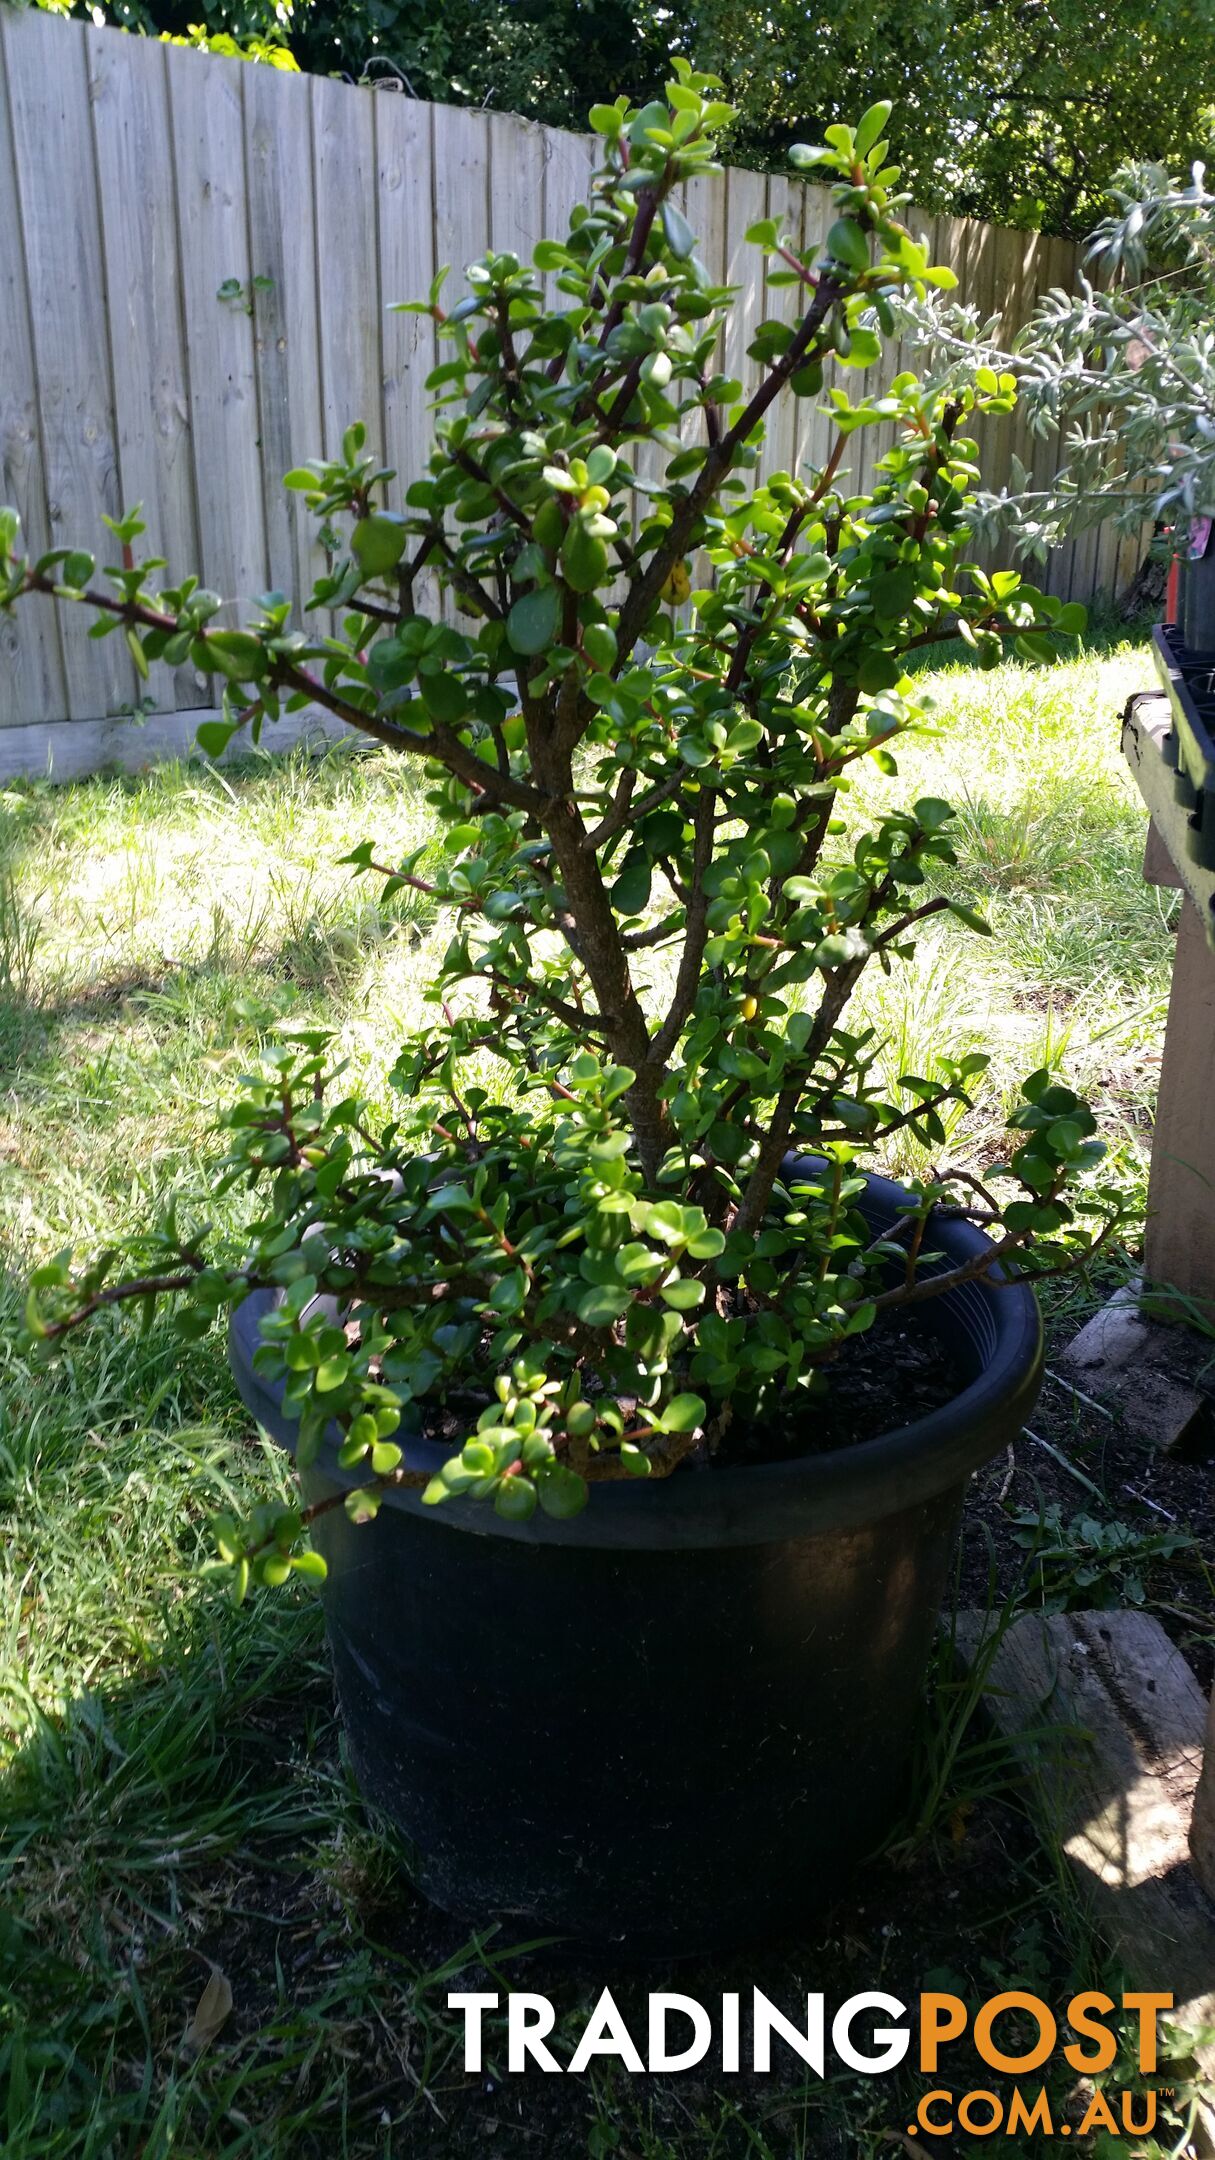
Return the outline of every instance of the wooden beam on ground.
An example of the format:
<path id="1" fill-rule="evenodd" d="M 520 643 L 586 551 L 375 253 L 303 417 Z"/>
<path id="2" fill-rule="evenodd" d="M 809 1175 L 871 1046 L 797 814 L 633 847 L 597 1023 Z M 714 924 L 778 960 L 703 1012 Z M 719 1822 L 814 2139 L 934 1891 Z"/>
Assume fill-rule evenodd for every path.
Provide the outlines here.
<path id="1" fill-rule="evenodd" d="M 1215 1439 L 1215 1401 L 1193 1383 L 1178 1355 L 1178 1328 L 1147 1316 L 1142 1303 L 1143 1283 L 1138 1278 L 1120 1288 L 1055 1356 L 1054 1371 L 1071 1386 L 1121 1415 L 1128 1428 L 1164 1451 L 1204 1452 Z"/>
<path id="2" fill-rule="evenodd" d="M 1209 1897 L 1215 1900 L 1215 1691 L 1208 1706 L 1204 1763 L 1195 1795 L 1190 1837 L 1191 1861 L 1195 1874 Z"/>
<path id="3" fill-rule="evenodd" d="M 1089 1900 L 1098 1929 L 1118 1957 L 1130 1987 L 1174 1994 L 1176 2023 L 1192 2033 L 1215 2026 L 1215 1906 L 1190 1862 L 1189 1838 L 1208 1719 L 1207 1705 L 1189 1666 L 1153 1617 L 1130 1610 L 1022 1617 L 1006 1632 L 983 1679 L 985 1704 L 997 1727 L 1013 1740 L 1039 1793 L 1044 1831 L 1061 1847 Z M 1215 2151 L 1215 2046 L 1208 2039 L 1195 2045 L 1195 2064 L 1208 2151 Z M 957 1616 L 956 1643 L 964 1664 L 973 1664 L 991 1634 L 992 1615 L 974 1610 Z M 1215 1841 L 1215 1770 L 1203 1774 L 1204 1797 L 1197 1835 Z"/>
<path id="4" fill-rule="evenodd" d="M 1145 1245 L 1145 1274 L 1150 1285 L 1165 1285 L 1190 1299 L 1215 1320 L 1215 1056 L 1215 962 L 1192 898 L 1183 897 L 1172 980 L 1152 1149 Z"/>

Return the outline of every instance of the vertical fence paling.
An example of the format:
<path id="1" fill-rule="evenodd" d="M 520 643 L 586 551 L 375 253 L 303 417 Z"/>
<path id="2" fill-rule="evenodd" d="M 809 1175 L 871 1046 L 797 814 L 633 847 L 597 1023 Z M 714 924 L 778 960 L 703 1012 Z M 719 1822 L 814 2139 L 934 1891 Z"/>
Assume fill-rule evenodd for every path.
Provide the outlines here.
<path id="1" fill-rule="evenodd" d="M 10 207 L 0 218 L 0 494 L 20 512 L 30 549 L 43 552 L 51 543 L 28 281 L 17 204 L 17 150 L 11 125 L 6 36 L 17 21 L 10 11 L 0 9 L 0 58 L 4 63 L 0 84 L 0 200 Z M 27 609 L 0 620 L 0 718 L 33 719 L 66 713 L 66 684 L 57 622 Z"/>
<path id="2" fill-rule="evenodd" d="M 84 30 L 74 28 L 62 43 L 53 37 L 57 24 L 37 10 L 31 18 L 4 13 L 3 42 L 17 189 L 1 223 L 18 226 L 24 255 L 38 433 L 41 439 L 44 512 L 52 546 L 73 521 L 77 531 L 97 532 L 103 513 L 115 514 L 120 504 L 109 337 Z M 83 613 L 72 613 L 41 635 L 58 638 L 64 678 L 62 717 L 115 710 L 134 696 L 134 671 L 122 640 L 92 641 Z"/>
<path id="3" fill-rule="evenodd" d="M 423 381 L 437 354 L 430 320 L 389 311 L 392 302 L 423 296 L 437 267 L 452 263 L 445 300 L 464 291 L 463 266 L 491 245 L 525 256 L 542 232 L 558 232 L 588 187 L 596 153 L 590 140 L 501 115 L 419 103 L 396 93 L 301 77 L 28 11 L 0 10 L 0 264 L 0 499 L 17 505 L 33 551 L 76 542 L 104 551 L 101 516 L 142 500 L 152 548 L 177 572 L 193 569 L 226 598 L 306 587 L 321 563 L 310 519 L 279 483 L 288 464 L 337 448 L 346 423 L 363 418 L 370 448 L 407 481 L 421 471 L 431 432 Z M 121 637 L 91 641 L 83 612 L 25 608 L 0 625 L 0 725 L 103 719 L 142 698 L 164 713 L 210 703 L 212 691 L 187 665 L 138 685 Z M 718 364 L 750 386 L 757 376 L 745 348 L 763 315 L 789 315 L 792 292 L 770 283 L 744 232 L 767 213 L 803 242 L 820 240 L 832 213 L 823 189 L 736 169 L 685 191 L 710 275 L 741 287 L 741 315 L 728 327 Z M 1001 314 L 1006 335 L 1025 320 L 1040 289 L 1074 280 L 1078 252 L 1068 243 L 913 212 L 913 221 L 984 314 Z M 1082 598 L 1109 585 L 1120 562 L 1117 542 L 1094 534 L 1059 552 L 1050 569 L 1051 589 Z M 775 417 L 764 459 L 769 470 L 824 458 L 832 437 L 814 399 Z M 1050 456 L 1013 419 L 984 434 L 985 480 L 1002 486 L 1014 452 L 1041 472 Z M 850 444 L 854 486 L 868 475 L 883 442 Z M 840 377 L 856 395 L 866 378 Z"/>
<path id="4" fill-rule="evenodd" d="M 251 282 L 247 303 L 252 313 L 261 470 L 282 476 L 297 459 L 301 442 L 319 446 L 324 436 L 317 278 L 317 244 L 310 88 L 307 79 L 257 67 L 244 81 L 244 132 Z M 300 495 L 268 486 L 263 493 L 269 588 L 287 593 L 307 591 L 325 561 Z"/>

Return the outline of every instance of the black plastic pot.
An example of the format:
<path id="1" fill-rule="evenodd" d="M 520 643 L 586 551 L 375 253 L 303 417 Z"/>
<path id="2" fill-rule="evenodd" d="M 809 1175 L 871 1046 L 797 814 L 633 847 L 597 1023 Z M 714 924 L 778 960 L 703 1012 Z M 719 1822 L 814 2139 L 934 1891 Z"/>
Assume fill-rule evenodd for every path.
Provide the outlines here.
<path id="1" fill-rule="evenodd" d="M 966 1482 L 1024 1423 L 1039 1387 L 1042 1329 L 1027 1285 L 972 1282 L 912 1309 L 947 1345 L 967 1383 L 947 1408 L 852 1448 L 769 1465 L 677 1473 L 661 1483 L 607 1483 L 573 1522 L 510 1524 L 472 1502 L 425 1508 L 414 1491 L 391 1495 L 374 1524 L 359 1529 L 337 1508 L 314 1531 L 330 1569 L 324 1595 L 341 1708 L 361 1789 L 412 1841 L 418 1885 L 437 1905 L 482 1921 L 494 1917 L 648 1955 L 693 1952 L 781 1933 L 838 1890 L 849 1866 L 874 1847 L 899 1805 Z M 296 1428 L 250 1362 L 271 1293 L 253 1294 L 233 1316 L 230 1356 L 242 1397 L 261 1425 L 290 1449 Z M 933 1237 L 954 1265 L 984 1248 L 979 1231 L 950 1220 Z M 328 1453 L 301 1476 L 308 1503 L 352 1482 Z M 863 1206 L 876 1228 L 899 1212 L 901 1188 L 874 1177 Z M 445 1450 L 415 1437 L 406 1460 L 436 1467 Z"/>

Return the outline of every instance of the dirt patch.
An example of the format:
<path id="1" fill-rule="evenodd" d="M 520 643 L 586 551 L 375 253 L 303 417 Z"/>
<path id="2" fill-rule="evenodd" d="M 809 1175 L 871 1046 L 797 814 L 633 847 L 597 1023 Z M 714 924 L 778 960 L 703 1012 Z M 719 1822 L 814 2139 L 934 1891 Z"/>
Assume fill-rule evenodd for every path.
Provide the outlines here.
<path id="1" fill-rule="evenodd" d="M 1191 1664 L 1202 1686 L 1210 1687 L 1215 1662 L 1215 1467 L 1204 1445 L 1187 1454 L 1165 1454 L 1123 1417 L 1086 1403 L 1072 1386 L 1052 1376 L 1048 1337 L 1047 1376 L 1027 1428 L 1007 1450 L 975 1474 L 968 1489 L 958 1602 L 981 1607 L 1016 1595 L 1031 1604 L 1054 1597 L 1057 1609 L 1081 1610 L 1131 1604 L 1153 1611 Z M 1176 1333 L 1177 1377 L 1206 1380 L 1215 1343 L 1180 1329 Z M 1040 1569 L 1025 1518 L 1053 1511 L 1062 1531 L 1049 1544 L 1071 1550 Z"/>

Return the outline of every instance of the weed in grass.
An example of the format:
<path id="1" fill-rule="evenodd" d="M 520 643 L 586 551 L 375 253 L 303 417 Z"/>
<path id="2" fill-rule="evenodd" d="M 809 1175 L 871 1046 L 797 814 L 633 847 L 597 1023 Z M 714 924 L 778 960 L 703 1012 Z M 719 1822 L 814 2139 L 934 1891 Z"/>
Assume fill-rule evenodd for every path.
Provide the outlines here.
<path id="1" fill-rule="evenodd" d="M 1153 1563 L 1193 1549 L 1194 1541 L 1189 1535 L 1163 1528 L 1151 1532 L 1118 1519 L 1103 1521 L 1090 1514 L 1076 1514 L 1065 1525 L 1061 1508 L 1055 1503 L 1039 1511 L 1019 1510 L 1013 1516 L 1015 1541 L 1028 1553 L 1032 1564 L 1026 1595 L 1046 1613 L 1146 1605 L 1147 1583 Z"/>
<path id="2" fill-rule="evenodd" d="M 12 869 L 0 862 L 0 1001 L 23 1003 L 30 1000 L 34 991 L 35 960 L 41 935 L 41 924 L 37 914 L 25 903 Z"/>

